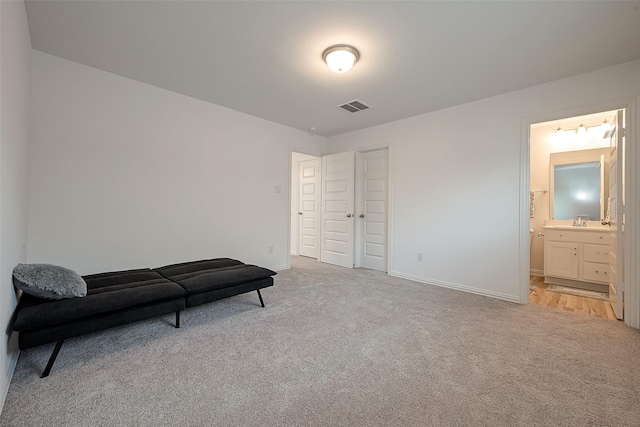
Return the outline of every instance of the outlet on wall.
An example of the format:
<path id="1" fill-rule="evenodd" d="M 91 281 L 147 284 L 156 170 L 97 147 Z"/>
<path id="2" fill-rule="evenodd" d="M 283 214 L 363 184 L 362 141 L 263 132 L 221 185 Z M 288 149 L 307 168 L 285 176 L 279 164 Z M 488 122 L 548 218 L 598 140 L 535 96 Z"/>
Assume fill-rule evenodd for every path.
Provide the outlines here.
<path id="1" fill-rule="evenodd" d="M 268 249 L 268 253 L 270 254 L 274 254 L 274 248 L 273 246 L 269 246 Z"/>
<path id="2" fill-rule="evenodd" d="M 423 262 L 423 254 L 422 252 L 418 252 L 417 257 L 417 261 L 419 262 Z"/>

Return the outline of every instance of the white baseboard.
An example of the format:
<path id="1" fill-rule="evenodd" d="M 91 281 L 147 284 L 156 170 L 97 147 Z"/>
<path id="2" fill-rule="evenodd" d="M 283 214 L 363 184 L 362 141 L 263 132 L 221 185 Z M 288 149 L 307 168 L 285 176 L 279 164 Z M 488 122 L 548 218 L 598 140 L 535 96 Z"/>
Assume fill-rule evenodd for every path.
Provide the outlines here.
<path id="1" fill-rule="evenodd" d="M 276 271 L 281 271 L 290 269 L 290 266 L 288 265 L 279 265 L 281 266 L 276 266 L 270 269 L 272 270 L 278 272 Z"/>
<path id="2" fill-rule="evenodd" d="M 544 276 L 544 270 L 530 269 L 530 275 L 535 276 L 541 277 Z"/>
<path id="3" fill-rule="evenodd" d="M 413 281 L 446 288 L 461 291 L 478 295 L 490 297 L 516 303 L 520 303 L 520 299 L 519 296 L 509 295 L 477 288 L 431 279 L 427 279 L 420 277 L 393 271 L 389 271 L 388 275 L 395 277 L 411 280 Z"/>
<path id="4" fill-rule="evenodd" d="M 3 408 L 8 392 L 11 381 L 16 367 L 20 352 L 17 348 L 16 350 L 12 352 L 7 355 L 8 359 L 7 370 L 5 371 L 5 375 L 2 379 L 2 388 L 0 391 L 0 413 L 2 412 Z"/>

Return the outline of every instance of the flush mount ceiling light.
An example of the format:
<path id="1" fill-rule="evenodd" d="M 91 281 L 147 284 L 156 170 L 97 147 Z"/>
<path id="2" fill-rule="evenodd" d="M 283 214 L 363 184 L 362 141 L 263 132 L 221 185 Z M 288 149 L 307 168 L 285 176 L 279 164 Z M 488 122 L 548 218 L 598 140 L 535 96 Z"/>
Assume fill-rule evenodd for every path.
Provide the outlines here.
<path id="1" fill-rule="evenodd" d="M 327 64 L 329 69 L 337 73 L 343 73 L 349 71 L 358 60 L 359 58 L 359 52 L 355 47 L 348 45 L 341 44 L 339 45 L 334 45 L 329 47 L 323 52 L 322 57 Z"/>

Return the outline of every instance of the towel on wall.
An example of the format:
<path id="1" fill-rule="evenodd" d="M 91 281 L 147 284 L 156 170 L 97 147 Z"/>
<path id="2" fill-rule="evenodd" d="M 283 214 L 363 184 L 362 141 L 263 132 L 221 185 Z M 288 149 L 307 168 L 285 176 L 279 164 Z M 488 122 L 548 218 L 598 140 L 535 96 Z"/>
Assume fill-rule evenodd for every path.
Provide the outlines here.
<path id="1" fill-rule="evenodd" d="M 534 218 L 535 204 L 535 193 L 534 191 L 530 191 L 530 218 Z"/>

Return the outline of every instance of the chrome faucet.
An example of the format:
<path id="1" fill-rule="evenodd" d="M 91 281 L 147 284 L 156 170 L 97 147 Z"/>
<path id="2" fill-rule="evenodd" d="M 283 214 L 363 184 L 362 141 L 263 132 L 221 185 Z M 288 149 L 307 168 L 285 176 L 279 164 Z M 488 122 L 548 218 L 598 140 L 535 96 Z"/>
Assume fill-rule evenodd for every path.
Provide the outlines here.
<path id="1" fill-rule="evenodd" d="M 579 216 L 578 216 L 576 220 L 573 221 L 573 226 L 578 227 L 586 227 L 587 225 L 586 221 L 583 217 Z"/>

